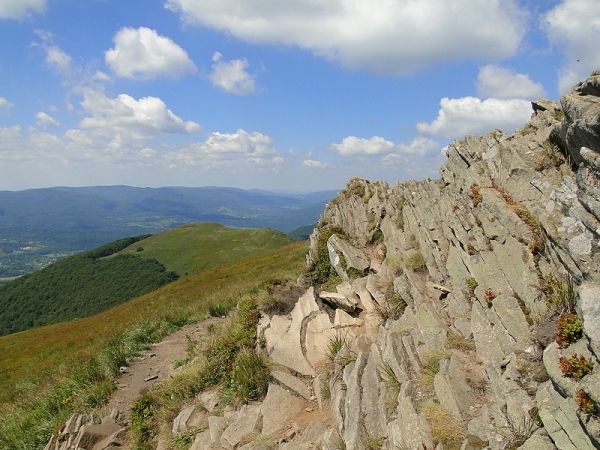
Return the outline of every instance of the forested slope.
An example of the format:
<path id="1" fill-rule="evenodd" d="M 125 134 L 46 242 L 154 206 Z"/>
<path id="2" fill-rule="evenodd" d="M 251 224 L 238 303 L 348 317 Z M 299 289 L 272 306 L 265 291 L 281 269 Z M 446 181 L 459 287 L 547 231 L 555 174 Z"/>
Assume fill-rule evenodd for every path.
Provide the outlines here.
<path id="1" fill-rule="evenodd" d="M 113 258 L 103 258 L 118 252 L 129 245 L 148 237 L 144 236 L 122 239 L 88 252 L 61 260 L 39 271 L 0 286 L 0 335 L 6 335 L 31 328 L 93 315 L 160 287 L 179 278 L 175 272 L 167 272 L 164 266 L 155 259 L 141 258 L 134 255 L 118 255 Z"/>

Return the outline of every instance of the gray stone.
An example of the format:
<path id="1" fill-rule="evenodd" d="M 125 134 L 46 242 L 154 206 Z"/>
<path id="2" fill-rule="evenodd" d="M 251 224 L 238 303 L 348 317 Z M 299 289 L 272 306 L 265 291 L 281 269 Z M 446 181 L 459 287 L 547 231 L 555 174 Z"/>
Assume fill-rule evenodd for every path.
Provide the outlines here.
<path id="1" fill-rule="evenodd" d="M 92 425 L 85 425 L 81 427 L 74 442 L 74 448 L 91 449 L 98 443 L 121 430 L 121 426 L 113 422 L 114 423 L 108 423 Z"/>
<path id="2" fill-rule="evenodd" d="M 214 390 L 205 391 L 200 394 L 199 398 L 202 404 L 207 411 L 212 412 L 216 407 L 219 403 L 219 399 L 220 395 L 218 391 Z"/>
<path id="3" fill-rule="evenodd" d="M 363 277 L 355 280 L 352 285 L 355 291 L 358 295 L 363 309 L 370 313 L 376 313 L 376 305 L 371 294 L 367 288 L 367 277 Z"/>
<path id="4" fill-rule="evenodd" d="M 348 449 L 354 449 L 359 445 L 364 437 L 364 432 L 361 426 L 363 415 L 360 407 L 362 400 L 362 390 L 361 379 L 363 371 L 368 359 L 368 354 L 362 353 L 358 353 L 356 362 L 347 365 L 343 372 L 343 379 L 347 387 L 344 409 L 344 425 L 342 435 Z"/>
<path id="5" fill-rule="evenodd" d="M 188 430 L 187 422 L 190 418 L 196 409 L 195 405 L 188 407 L 183 409 L 173 421 L 172 432 L 173 434 L 177 434 Z"/>
<path id="6" fill-rule="evenodd" d="M 219 440 L 224 431 L 225 426 L 226 422 L 225 418 L 220 416 L 210 416 L 208 419 L 208 424 L 209 428 L 208 430 L 210 438 L 210 442 L 214 443 L 219 442 Z"/>
<path id="7" fill-rule="evenodd" d="M 580 425 L 579 419 L 576 413 L 576 406 L 573 399 L 566 399 L 560 396 L 554 389 L 551 382 L 547 382 L 539 387 L 536 398 L 538 405 L 540 417 L 546 430 L 557 447 L 562 450 L 593 450 L 594 446 Z"/>
<path id="8" fill-rule="evenodd" d="M 540 433 L 536 432 L 522 445 L 519 448 L 519 450 L 556 450 L 557 448 L 553 443 L 546 433 Z"/>
<path id="9" fill-rule="evenodd" d="M 193 443 L 189 450 L 208 450 L 213 448 L 213 447 L 209 430 L 206 430 L 197 434 Z M 218 445 L 218 449 L 222 446 Z"/>
<path id="10" fill-rule="evenodd" d="M 339 332 L 334 329 L 331 323 L 328 315 L 324 313 L 320 313 L 308 321 L 306 328 L 306 336 L 305 340 L 306 358 L 311 365 L 316 368 L 328 358 L 328 345 L 331 339 Z"/>
<path id="11" fill-rule="evenodd" d="M 288 331 L 292 322 L 286 317 L 282 316 L 274 315 L 270 321 L 268 327 L 264 331 L 264 335 L 266 342 L 267 350 L 271 351 L 279 341 Z"/>
<path id="12" fill-rule="evenodd" d="M 272 373 L 273 378 L 286 387 L 307 400 L 310 400 L 311 395 L 309 389 L 303 381 L 296 377 L 286 372 L 281 371 L 277 370 L 273 370 Z"/>
<path id="13" fill-rule="evenodd" d="M 276 384 L 270 384 L 268 390 L 267 396 L 263 402 L 261 411 L 263 417 L 262 434 L 267 436 L 272 435 L 283 427 L 305 408 L 309 405 L 303 400 L 291 394 Z"/>
<path id="14" fill-rule="evenodd" d="M 291 313 L 292 321 L 287 331 L 277 342 L 274 346 L 270 355 L 274 363 L 280 364 L 289 368 L 303 375 L 315 375 L 315 371 L 305 358 L 300 340 L 301 336 L 301 329 L 305 319 L 309 317 L 311 313 L 318 311 L 318 307 L 315 301 L 313 288 L 311 287 L 298 301 Z"/>
<path id="15" fill-rule="evenodd" d="M 331 304 L 350 312 L 352 312 L 357 308 L 358 302 L 343 295 L 338 293 L 332 293 L 323 291 L 318 295 L 321 299 Z"/>
<path id="16" fill-rule="evenodd" d="M 334 234 L 328 239 L 328 248 L 330 244 L 337 254 L 341 253 L 346 261 L 348 267 L 361 271 L 368 269 L 370 265 L 369 260 L 363 252 L 346 241 L 343 240 Z"/>
<path id="17" fill-rule="evenodd" d="M 579 289 L 580 305 L 582 314 L 584 331 L 591 341 L 591 347 L 597 358 L 600 358 L 600 285 L 589 283 L 583 283 Z"/>
<path id="18" fill-rule="evenodd" d="M 450 358 L 440 361 L 440 371 L 435 375 L 434 382 L 435 391 L 440 403 L 459 423 L 467 421 L 472 406 L 475 402 L 475 396 L 466 381 L 465 373 L 461 370 L 461 366 L 457 358 L 454 356 Z"/>
<path id="19" fill-rule="evenodd" d="M 234 450 L 249 434 L 260 432 L 261 414 L 261 405 L 244 405 L 240 410 L 236 420 L 224 430 L 220 438 L 220 442 L 222 447 L 229 450 Z"/>
<path id="20" fill-rule="evenodd" d="M 341 327 L 356 326 L 360 326 L 365 322 L 361 319 L 352 317 L 342 309 L 336 309 L 335 314 L 334 323 L 334 327 L 338 328 Z"/>

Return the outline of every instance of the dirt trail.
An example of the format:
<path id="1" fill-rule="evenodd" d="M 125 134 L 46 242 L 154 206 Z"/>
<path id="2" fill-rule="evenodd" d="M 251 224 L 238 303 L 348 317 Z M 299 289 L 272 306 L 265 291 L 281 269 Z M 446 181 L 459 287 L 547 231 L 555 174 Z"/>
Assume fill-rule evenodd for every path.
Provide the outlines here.
<path id="1" fill-rule="evenodd" d="M 117 389 L 110 398 L 108 404 L 101 410 L 102 416 L 110 414 L 112 410 L 120 410 L 128 421 L 132 404 L 144 388 L 150 387 L 167 379 L 174 372 L 173 361 L 187 358 L 186 349 L 188 341 L 187 335 L 192 340 L 196 340 L 206 335 L 208 326 L 221 320 L 217 318 L 211 318 L 196 324 L 185 327 L 178 331 L 169 335 L 162 341 L 153 345 L 152 349 L 142 352 L 130 366 L 124 368 L 124 372 L 116 381 Z"/>

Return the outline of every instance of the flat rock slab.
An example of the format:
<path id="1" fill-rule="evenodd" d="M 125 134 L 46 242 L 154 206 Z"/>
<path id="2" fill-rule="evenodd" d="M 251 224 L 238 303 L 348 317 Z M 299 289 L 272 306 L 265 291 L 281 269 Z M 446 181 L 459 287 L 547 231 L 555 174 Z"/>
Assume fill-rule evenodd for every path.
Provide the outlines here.
<path id="1" fill-rule="evenodd" d="M 291 313 L 291 323 L 287 331 L 277 342 L 274 346 L 270 356 L 273 362 L 289 368 L 303 375 L 316 375 L 314 370 L 304 356 L 300 339 L 303 321 L 312 313 L 318 311 L 319 309 L 314 297 L 314 290 L 311 286 L 306 292 L 298 301 Z"/>
<path id="2" fill-rule="evenodd" d="M 573 399 L 568 398 L 564 398 L 558 393 L 554 389 L 550 380 L 539 387 L 536 398 L 539 408 L 539 414 L 546 430 L 558 448 L 562 450 L 594 450 L 594 446 L 580 425 L 579 419 L 576 413 L 577 407 Z"/>
<path id="3" fill-rule="evenodd" d="M 263 419 L 262 435 L 272 435 L 292 420 L 308 406 L 307 402 L 293 395 L 276 384 L 270 384 L 266 398 L 263 402 L 261 411 Z"/>
<path id="4" fill-rule="evenodd" d="M 358 305 L 357 301 L 349 298 L 342 294 L 336 293 L 332 293 L 323 291 L 318 295 L 321 299 L 337 307 L 349 312 L 353 312 Z"/>
<path id="5" fill-rule="evenodd" d="M 280 371 L 272 371 L 273 378 L 283 385 L 296 393 L 307 400 L 310 400 L 310 392 L 308 388 L 304 382 L 298 378 L 286 372 Z"/>
<path id="6" fill-rule="evenodd" d="M 225 429 L 220 439 L 221 446 L 226 449 L 232 450 L 237 447 L 244 438 L 250 434 L 258 431 L 261 415 L 261 405 L 244 405 L 240 410 L 235 422 Z"/>
<path id="7" fill-rule="evenodd" d="M 306 340 L 305 344 L 306 350 L 306 357 L 313 367 L 317 367 L 317 365 L 327 359 L 328 345 L 331 339 L 336 335 L 337 331 L 333 327 L 327 314 L 321 313 L 311 319 L 307 326 L 306 333 Z"/>

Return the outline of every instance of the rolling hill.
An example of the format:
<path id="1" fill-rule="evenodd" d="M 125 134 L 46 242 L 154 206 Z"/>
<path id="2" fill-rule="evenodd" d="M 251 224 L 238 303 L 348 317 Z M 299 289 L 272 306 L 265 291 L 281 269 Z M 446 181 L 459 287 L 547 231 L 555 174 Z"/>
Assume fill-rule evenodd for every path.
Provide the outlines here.
<path id="1" fill-rule="evenodd" d="M 190 188 L 183 187 L 141 188 L 125 186 L 110 186 L 106 187 L 60 187 L 13 192 L 0 190 L 0 278 L 19 276 L 34 271 L 68 255 L 87 250 L 124 237 L 158 232 L 192 222 L 215 222 L 229 227 L 244 228 L 270 228 L 285 232 L 316 222 L 327 201 L 336 195 L 336 191 L 325 191 L 306 194 L 275 193 L 265 191 L 212 187 Z"/>
<path id="2" fill-rule="evenodd" d="M 215 223 L 188 224 L 152 236 L 147 235 L 119 240 L 90 251 L 68 257 L 40 270 L 0 286 L 0 336 L 42 326 L 89 316 L 106 310 L 131 299 L 152 291 L 172 281 L 190 274 L 246 259 L 289 244 L 292 240 L 280 232 L 267 229 L 230 229 Z"/>

